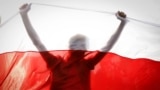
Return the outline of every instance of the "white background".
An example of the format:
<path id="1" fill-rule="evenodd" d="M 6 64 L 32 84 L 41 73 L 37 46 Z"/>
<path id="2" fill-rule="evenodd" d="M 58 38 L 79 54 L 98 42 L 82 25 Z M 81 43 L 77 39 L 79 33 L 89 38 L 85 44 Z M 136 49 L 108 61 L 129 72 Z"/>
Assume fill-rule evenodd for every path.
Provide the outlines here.
<path id="1" fill-rule="evenodd" d="M 128 17 L 136 19 L 153 23 L 160 24 L 160 1 L 156 0 L 123 0 L 119 1 L 115 0 L 0 0 L 0 8 L 1 24 L 4 24 L 0 28 L 0 53 L 23 50 L 24 51 L 33 50 L 37 50 L 32 44 L 30 40 L 26 34 L 25 29 L 21 20 L 20 16 L 15 14 L 19 11 L 18 8 L 24 3 L 40 3 L 45 4 L 65 6 L 69 7 L 82 8 L 97 10 L 103 11 L 114 12 L 121 10 L 125 12 Z M 119 23 L 119 22 L 114 15 L 105 14 L 75 10 L 72 10 L 60 8 L 36 5 L 33 4 L 30 12 L 29 13 L 32 23 L 34 27 L 49 50 L 53 50 L 66 49 L 68 43 L 69 37 L 77 33 L 81 33 L 87 35 L 89 38 L 89 50 L 96 50 L 104 46 L 107 41 L 116 29 Z M 114 47 L 111 51 L 127 57 L 137 58 L 141 57 L 150 58 L 157 60 L 160 60 L 160 28 L 153 26 L 136 22 L 130 19 L 124 30 L 120 38 Z M 5 23 L 5 21 L 12 17 L 12 16 L 16 15 L 9 22 Z"/>

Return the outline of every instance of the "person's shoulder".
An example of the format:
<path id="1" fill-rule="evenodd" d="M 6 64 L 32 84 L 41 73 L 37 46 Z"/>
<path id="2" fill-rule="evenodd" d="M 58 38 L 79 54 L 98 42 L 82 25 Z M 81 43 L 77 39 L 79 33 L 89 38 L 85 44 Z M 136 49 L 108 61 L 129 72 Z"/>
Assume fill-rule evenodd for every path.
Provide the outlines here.
<path id="1" fill-rule="evenodd" d="M 85 51 L 85 55 L 84 53 L 85 58 L 88 58 L 93 56 L 100 51 L 97 50 L 95 51 Z"/>

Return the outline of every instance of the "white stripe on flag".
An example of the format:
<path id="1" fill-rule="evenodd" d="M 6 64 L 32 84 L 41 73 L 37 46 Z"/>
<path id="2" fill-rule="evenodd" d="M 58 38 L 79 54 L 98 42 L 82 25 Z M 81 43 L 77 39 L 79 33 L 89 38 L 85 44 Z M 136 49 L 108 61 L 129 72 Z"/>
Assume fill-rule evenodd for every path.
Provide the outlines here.
<path id="1" fill-rule="evenodd" d="M 60 8 L 53 8 L 42 6 L 33 6 L 32 9 L 29 14 L 31 20 L 33 25 L 38 33 L 40 35 L 41 39 L 48 49 L 49 50 L 63 50 L 68 49 L 68 44 L 69 38 L 75 34 L 80 33 L 86 35 L 89 39 L 89 50 L 97 50 L 104 46 L 107 41 L 109 38 L 117 28 L 119 24 L 119 22 L 116 18 L 115 16 L 91 12 L 85 12 L 81 11 L 71 10 Z M 133 58 L 150 58 L 156 60 L 160 60 L 160 50 L 159 45 L 160 47 L 160 41 L 159 43 L 160 37 L 159 38 L 160 31 L 158 27 L 156 27 L 150 26 L 136 22 L 129 21 L 118 41 L 111 51 L 112 52 L 128 57 Z M 12 20 L 0 29 L 0 40 L 1 44 L 0 53 L 15 51 L 38 51 L 32 43 L 27 35 L 21 19 L 19 15 Z M 18 49 L 20 43 L 23 40 L 22 46 Z"/>

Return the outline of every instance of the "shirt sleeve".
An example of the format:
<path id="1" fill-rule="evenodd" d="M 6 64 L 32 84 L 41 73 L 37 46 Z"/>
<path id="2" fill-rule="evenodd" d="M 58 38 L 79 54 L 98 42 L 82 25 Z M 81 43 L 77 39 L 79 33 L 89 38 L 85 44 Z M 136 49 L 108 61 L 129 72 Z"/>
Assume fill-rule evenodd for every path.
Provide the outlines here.
<path id="1" fill-rule="evenodd" d="M 59 63 L 59 59 L 60 57 L 55 56 L 50 53 L 51 52 L 45 51 L 44 52 L 40 52 L 41 55 L 44 60 L 47 64 L 48 69 L 49 68 L 53 68 L 52 67 Z"/>
<path id="2" fill-rule="evenodd" d="M 103 57 L 108 53 L 104 52 L 97 51 L 95 52 L 91 52 L 86 55 L 87 59 L 86 57 L 86 63 L 87 67 L 90 67 L 88 68 L 92 70 L 93 68 L 94 70 L 94 66 L 103 59 Z"/>

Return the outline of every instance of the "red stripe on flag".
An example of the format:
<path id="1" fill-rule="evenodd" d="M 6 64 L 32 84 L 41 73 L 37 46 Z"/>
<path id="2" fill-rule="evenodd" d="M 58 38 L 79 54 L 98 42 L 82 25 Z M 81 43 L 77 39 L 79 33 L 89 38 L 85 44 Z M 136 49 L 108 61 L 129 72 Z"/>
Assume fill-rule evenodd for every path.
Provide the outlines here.
<path id="1" fill-rule="evenodd" d="M 91 73 L 91 86 L 92 90 L 160 90 L 160 62 L 155 61 L 150 59 L 142 58 L 134 59 L 123 57 L 119 55 L 112 53 L 108 53 L 103 59 L 100 63 L 97 64 L 95 68 Z M 47 70 L 46 64 L 38 52 L 12 52 L 8 53 L 4 53 L 0 55 L 0 64 L 1 62 L 0 69 L 0 90 L 13 90 L 17 89 L 22 90 L 29 90 L 27 89 L 34 90 L 49 90 L 49 88 L 51 84 L 51 74 L 49 70 L 48 68 Z M 51 51 L 52 54 L 57 55 L 63 56 L 67 51 Z"/>

